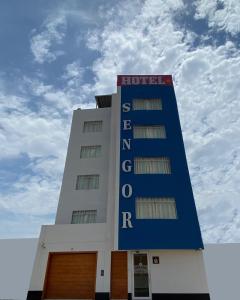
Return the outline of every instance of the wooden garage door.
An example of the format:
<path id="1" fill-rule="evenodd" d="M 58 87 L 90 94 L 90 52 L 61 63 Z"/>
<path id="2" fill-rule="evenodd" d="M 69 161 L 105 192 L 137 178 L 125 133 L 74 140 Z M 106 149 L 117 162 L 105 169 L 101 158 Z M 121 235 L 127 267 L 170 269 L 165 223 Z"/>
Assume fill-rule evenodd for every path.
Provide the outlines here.
<path id="1" fill-rule="evenodd" d="M 111 259 L 111 299 L 128 299 L 128 277 L 127 256 L 127 252 L 121 252 L 123 251 L 119 252 L 112 252 Z"/>
<path id="2" fill-rule="evenodd" d="M 94 299 L 95 297 L 96 266 L 97 258 L 95 253 L 75 253 L 67 254 L 50 254 L 46 279 L 44 295 L 44 299 Z"/>

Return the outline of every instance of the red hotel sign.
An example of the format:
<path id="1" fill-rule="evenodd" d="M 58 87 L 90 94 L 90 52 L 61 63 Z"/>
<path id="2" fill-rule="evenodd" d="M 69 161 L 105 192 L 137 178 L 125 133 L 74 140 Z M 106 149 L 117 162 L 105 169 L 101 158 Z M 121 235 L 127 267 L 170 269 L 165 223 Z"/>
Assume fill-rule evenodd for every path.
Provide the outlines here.
<path id="1" fill-rule="evenodd" d="M 173 85 L 172 80 L 172 76 L 170 75 L 141 75 L 143 76 L 135 75 L 118 75 L 117 80 L 117 86 L 130 85 Z"/>

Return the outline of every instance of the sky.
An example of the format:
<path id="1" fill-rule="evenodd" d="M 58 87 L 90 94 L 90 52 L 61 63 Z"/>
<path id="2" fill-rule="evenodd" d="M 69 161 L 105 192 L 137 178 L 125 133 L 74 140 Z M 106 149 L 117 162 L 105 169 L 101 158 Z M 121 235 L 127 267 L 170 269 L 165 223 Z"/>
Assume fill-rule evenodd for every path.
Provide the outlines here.
<path id="1" fill-rule="evenodd" d="M 236 0 L 197 0 L 193 1 L 169 0 L 124 0 L 120 1 L 108 0 L 83 1 L 71 0 L 0 0 L 0 238 L 38 237 L 42 224 L 54 224 L 65 160 L 73 110 L 77 108 L 95 108 L 94 94 L 116 93 L 116 74 L 172 74 L 174 82 L 189 169 L 203 237 L 205 243 L 217 243 L 240 242 L 240 62 L 240 2 Z"/>

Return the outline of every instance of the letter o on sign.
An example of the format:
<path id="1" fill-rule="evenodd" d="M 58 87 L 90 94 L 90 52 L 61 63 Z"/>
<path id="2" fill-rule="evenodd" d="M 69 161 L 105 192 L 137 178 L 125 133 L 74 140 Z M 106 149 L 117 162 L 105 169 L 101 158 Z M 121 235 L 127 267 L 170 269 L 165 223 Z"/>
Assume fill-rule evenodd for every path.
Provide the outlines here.
<path id="1" fill-rule="evenodd" d="M 132 195 L 132 186 L 129 184 L 124 184 L 122 187 L 122 196 L 125 198 L 130 198 Z"/>

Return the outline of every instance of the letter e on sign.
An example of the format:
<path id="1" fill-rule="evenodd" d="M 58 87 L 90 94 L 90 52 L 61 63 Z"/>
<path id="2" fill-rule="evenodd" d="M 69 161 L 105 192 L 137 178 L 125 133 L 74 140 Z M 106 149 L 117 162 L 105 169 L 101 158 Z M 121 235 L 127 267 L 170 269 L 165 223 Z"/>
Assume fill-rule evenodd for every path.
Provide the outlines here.
<path id="1" fill-rule="evenodd" d="M 123 120 L 123 130 L 130 130 L 131 128 L 131 120 Z"/>

